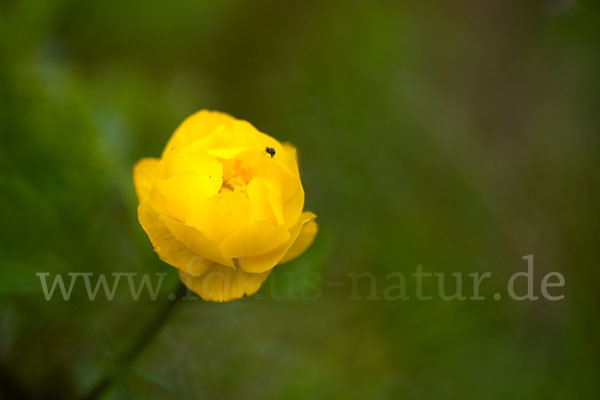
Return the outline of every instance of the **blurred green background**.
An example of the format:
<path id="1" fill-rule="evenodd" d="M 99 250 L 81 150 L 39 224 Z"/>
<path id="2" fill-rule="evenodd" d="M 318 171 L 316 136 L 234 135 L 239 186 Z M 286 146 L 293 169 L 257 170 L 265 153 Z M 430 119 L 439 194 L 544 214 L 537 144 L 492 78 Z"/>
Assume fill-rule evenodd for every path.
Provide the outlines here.
<path id="1" fill-rule="evenodd" d="M 0 398 L 80 398 L 106 373 L 113 383 L 104 397 L 128 399 L 368 399 L 597 399 L 600 393 L 599 297 L 600 231 L 599 201 L 600 7 L 595 1 L 458 1 L 450 2 L 221 0 L 217 1 L 5 1 L 0 2 L 0 189 Z M 163 302 L 178 280 L 174 269 L 158 260 L 138 223 L 131 171 L 137 158 L 159 155 L 170 134 L 186 116 L 201 108 L 221 110 L 250 121 L 261 130 L 299 147 L 307 209 L 318 213 L 321 231 L 313 247 L 301 259 L 277 268 L 257 296 L 223 305 L 193 301 L 179 303 L 164 327 L 132 366 L 119 365 L 119 360 L 163 304 L 144 295 L 135 303 L 123 284 L 112 301 L 89 301 L 82 285 L 76 286 L 69 302 L 58 296 L 46 303 L 35 272 L 168 273 L 159 295 Z M 370 281 L 361 279 L 358 289 L 363 300 L 351 300 L 350 272 L 373 272 L 380 297 L 388 274 L 399 271 L 409 277 L 419 264 L 428 272 L 492 272 L 493 277 L 481 286 L 485 301 L 369 301 Z M 560 271 L 566 278 L 563 301 L 493 301 L 491 294 L 504 291 L 509 276 L 526 268 L 526 254 L 535 254 L 535 288 L 547 271 Z M 425 293 L 436 291 L 436 281 L 426 279 Z M 346 282 L 341 288 L 327 282 Z"/>

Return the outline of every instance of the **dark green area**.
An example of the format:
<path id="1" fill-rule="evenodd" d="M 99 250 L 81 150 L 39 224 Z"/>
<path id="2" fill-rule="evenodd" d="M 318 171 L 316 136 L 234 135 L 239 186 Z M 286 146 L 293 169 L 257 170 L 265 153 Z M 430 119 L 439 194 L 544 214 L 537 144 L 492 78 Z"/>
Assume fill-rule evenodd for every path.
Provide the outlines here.
<path id="1" fill-rule="evenodd" d="M 107 373 L 115 383 L 105 398 L 134 399 L 206 398 L 213 399 L 597 399 L 600 393 L 599 297 L 600 273 L 600 79 L 600 9 L 595 1 L 461 1 L 457 2 L 321 1 L 298 2 L 225 0 L 217 1 L 28 1 L 3 0 L 0 10 L 0 387 L 35 398 L 79 398 Z M 130 368 L 123 368 L 115 354 L 125 354 L 178 282 L 175 270 L 158 260 L 137 220 L 131 169 L 137 158 L 159 155 L 170 134 L 187 115 L 201 108 L 218 109 L 248 120 L 263 131 L 299 147 L 307 208 L 317 213 L 321 231 L 315 244 L 302 258 L 276 269 L 257 296 L 228 304 L 181 301 L 158 336 Z M 44 299 L 37 272 L 60 273 L 168 272 L 156 303 L 145 294 L 133 302 L 124 282 L 111 302 L 101 294 L 90 302 L 82 284 L 76 285 L 70 301 Z M 411 275 L 419 264 L 427 272 L 463 273 L 466 295 L 471 295 L 469 272 L 493 273 L 480 289 L 485 301 L 417 301 Z M 505 293 L 509 276 L 526 269 L 527 254 L 534 254 L 536 295 L 546 272 L 562 272 L 567 284 L 551 292 L 566 295 L 563 301 L 513 301 Z M 381 299 L 394 271 L 406 275 L 409 301 Z M 361 278 L 353 294 L 351 273 L 371 272 L 375 279 L 375 297 L 368 278 Z M 425 279 L 424 293 L 437 294 L 437 280 Z"/>

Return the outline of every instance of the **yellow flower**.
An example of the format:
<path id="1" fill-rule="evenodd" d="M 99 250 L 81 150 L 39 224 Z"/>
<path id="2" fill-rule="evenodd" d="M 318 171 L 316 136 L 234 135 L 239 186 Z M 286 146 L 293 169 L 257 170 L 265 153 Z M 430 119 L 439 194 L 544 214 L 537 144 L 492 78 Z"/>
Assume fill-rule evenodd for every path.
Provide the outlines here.
<path id="1" fill-rule="evenodd" d="M 138 218 L 160 259 L 178 269 L 180 278 L 185 285 L 207 301 L 230 301 L 256 292 L 275 266 L 296 258 L 311 245 L 318 230 L 313 212 L 303 212 L 304 194 L 297 163 L 296 149 L 288 143 L 281 143 L 258 130 L 248 122 L 236 119 L 224 113 L 202 110 L 188 117 L 176 130 L 168 142 L 160 159 L 146 158 L 139 160 L 134 167 L 133 178 L 139 202 Z"/>

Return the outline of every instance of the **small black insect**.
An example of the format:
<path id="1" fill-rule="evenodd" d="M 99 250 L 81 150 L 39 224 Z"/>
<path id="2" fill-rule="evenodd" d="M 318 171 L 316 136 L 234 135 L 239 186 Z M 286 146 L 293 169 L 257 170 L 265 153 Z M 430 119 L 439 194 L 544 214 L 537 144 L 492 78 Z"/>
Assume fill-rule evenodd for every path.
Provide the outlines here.
<path id="1" fill-rule="evenodd" d="M 266 151 L 269 155 L 270 153 L 271 158 L 274 157 L 274 156 L 276 153 L 275 149 L 271 147 L 266 147 Z"/>

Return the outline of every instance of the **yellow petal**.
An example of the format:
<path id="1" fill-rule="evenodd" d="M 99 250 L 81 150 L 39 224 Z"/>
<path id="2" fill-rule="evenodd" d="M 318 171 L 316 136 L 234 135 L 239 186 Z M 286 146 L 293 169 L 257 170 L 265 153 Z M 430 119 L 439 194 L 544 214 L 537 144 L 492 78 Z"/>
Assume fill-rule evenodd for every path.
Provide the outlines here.
<path id="1" fill-rule="evenodd" d="M 229 126 L 237 119 L 225 113 L 214 111 L 202 110 L 193 114 L 184 120 L 175 131 L 165 147 L 162 154 L 163 157 L 171 153 L 177 152 L 197 140 L 212 133 L 221 126 Z"/>
<path id="2" fill-rule="evenodd" d="M 188 171 L 193 172 L 213 178 L 215 178 L 215 184 L 221 178 L 223 174 L 223 166 L 214 156 L 206 152 L 206 151 L 197 140 L 177 153 L 173 153 L 163 158 L 164 162 L 164 167 L 161 172 L 163 172 L 160 178 L 167 178 L 182 172 Z"/>
<path id="3" fill-rule="evenodd" d="M 299 235 L 304 225 L 315 219 L 316 215 L 311 212 L 304 212 L 296 225 L 289 230 L 290 236 L 287 242 L 275 249 L 267 253 L 258 256 L 239 258 L 239 264 L 244 271 L 252 273 L 259 273 L 268 271 L 278 264 L 294 243 Z"/>
<path id="4" fill-rule="evenodd" d="M 174 237 L 182 243 L 195 254 L 199 255 L 213 262 L 233 267 L 233 263 L 231 259 L 226 259 L 218 245 L 210 240 L 200 232 L 194 228 L 165 216 L 160 217 Z"/>
<path id="5" fill-rule="evenodd" d="M 151 207 L 148 202 L 142 202 L 138 208 L 138 218 L 141 225 L 148 236 L 153 246 L 154 250 L 162 261 L 179 269 L 187 272 L 191 274 L 197 274 L 206 270 L 212 263 L 199 256 L 193 252 L 181 242 L 175 238 L 156 212 Z"/>
<path id="6" fill-rule="evenodd" d="M 193 276 L 199 276 L 205 273 L 214 263 L 214 262 L 205 258 L 201 256 L 197 255 L 189 260 L 183 268 L 178 268 L 179 273 L 184 273 Z"/>
<path id="7" fill-rule="evenodd" d="M 207 271 L 200 275 L 193 276 L 180 271 L 179 276 L 184 285 L 197 294 L 206 301 L 223 302 L 231 301 L 242 297 L 245 295 L 251 295 L 255 293 L 266 279 L 270 272 L 258 274 L 253 274 L 227 267 L 217 264 L 213 264 Z"/>
<path id="8" fill-rule="evenodd" d="M 153 207 L 160 213 L 183 222 L 187 222 L 203 200 L 215 195 L 219 190 L 222 180 L 221 176 L 209 176 L 190 171 L 186 171 L 169 178 L 158 180 L 155 184 L 150 197 Z"/>
<path id="9" fill-rule="evenodd" d="M 194 211 L 189 224 L 197 229 L 213 242 L 219 244 L 228 237 L 238 232 L 249 223 L 249 202 L 247 196 L 227 190 L 223 190 L 218 194 L 202 201 Z"/>
<path id="10" fill-rule="evenodd" d="M 159 162 L 159 160 L 155 158 L 142 158 L 134 165 L 133 174 L 134 185 L 139 202 L 145 200 L 149 196 L 155 180 L 155 177 Z"/>
<path id="11" fill-rule="evenodd" d="M 277 155 L 272 159 L 265 151 L 257 152 L 252 152 L 248 151 L 238 155 L 235 160 L 240 160 L 246 165 L 251 165 L 254 172 L 253 180 L 258 180 L 263 184 L 267 186 L 269 199 L 278 224 L 282 224 L 289 228 L 295 224 L 300 216 L 304 205 L 304 191 L 300 179 L 279 163 L 275 161 Z"/>
<path id="12" fill-rule="evenodd" d="M 279 180 L 281 178 L 274 178 L 262 178 L 268 188 L 269 199 L 278 224 L 284 225 L 288 229 L 295 225 L 300 217 L 304 206 L 305 194 L 302 186 L 299 180 L 289 181 L 282 184 Z M 285 189 L 284 185 L 288 185 L 288 192 L 287 196 L 283 193 Z"/>
<path id="13" fill-rule="evenodd" d="M 266 146 L 260 139 L 257 129 L 246 121 L 240 120 L 235 120 L 229 125 L 220 127 L 210 134 L 199 140 L 200 145 L 205 148 L 208 153 L 220 158 L 229 159 L 236 157 L 240 153 L 250 150 L 265 150 Z"/>
<path id="14" fill-rule="evenodd" d="M 261 221 L 249 225 L 245 227 L 237 233 L 224 240 L 220 245 L 224 255 L 228 258 L 252 257 L 266 253 L 284 244 L 288 241 L 290 235 L 287 229 L 283 227 L 277 227 L 266 221 Z"/>
<path id="15" fill-rule="evenodd" d="M 283 165 L 291 172 L 296 176 L 299 177 L 299 171 L 298 162 L 297 149 L 291 144 L 286 142 L 282 144 L 283 150 L 283 155 L 278 160 Z"/>
<path id="16" fill-rule="evenodd" d="M 276 190 L 269 187 L 263 178 L 257 177 L 251 180 L 247 187 L 247 192 L 249 200 L 249 219 L 250 223 L 262 221 L 267 221 L 274 225 L 282 225 L 284 220 L 281 201 L 277 201 L 278 194 Z"/>
<path id="17" fill-rule="evenodd" d="M 282 212 L 286 227 L 291 227 L 294 223 L 301 216 L 304 205 L 305 195 L 304 190 L 299 180 L 298 179 L 296 189 L 290 197 L 283 201 L 282 208 Z"/>
<path id="18" fill-rule="evenodd" d="M 318 232 L 318 224 L 313 220 L 306 223 L 303 227 L 301 231 L 296 240 L 284 256 L 279 263 L 282 264 L 292 260 L 296 258 L 306 251 L 312 244 Z"/>

